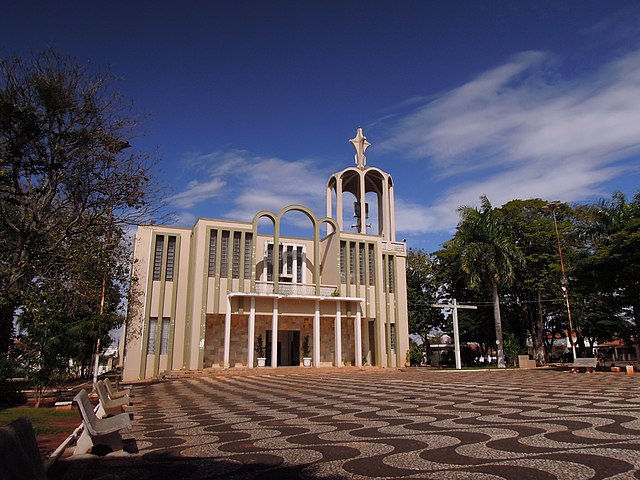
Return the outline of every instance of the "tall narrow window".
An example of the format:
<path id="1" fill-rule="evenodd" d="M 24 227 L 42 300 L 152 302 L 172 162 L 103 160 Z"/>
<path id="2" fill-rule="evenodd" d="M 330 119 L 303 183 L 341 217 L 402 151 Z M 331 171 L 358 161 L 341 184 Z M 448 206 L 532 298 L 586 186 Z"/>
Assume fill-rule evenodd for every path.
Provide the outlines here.
<path id="1" fill-rule="evenodd" d="M 245 233 L 244 256 L 244 279 L 250 279 L 252 270 L 252 233 Z"/>
<path id="2" fill-rule="evenodd" d="M 358 283 L 362 285 L 366 284 L 366 278 L 365 271 L 366 273 L 365 252 L 365 246 L 362 242 L 358 245 L 359 255 L 359 274 Z"/>
<path id="3" fill-rule="evenodd" d="M 170 321 L 171 319 L 165 316 L 162 320 L 160 336 L 160 355 L 164 355 L 168 354 L 169 346 Z"/>
<path id="4" fill-rule="evenodd" d="M 296 275 L 297 283 L 303 283 L 303 249 L 300 245 L 296 249 Z"/>
<path id="5" fill-rule="evenodd" d="M 293 258 L 294 260 L 293 251 L 294 246 L 290 245 L 286 247 L 286 268 L 284 272 L 287 275 L 293 276 Z"/>
<path id="6" fill-rule="evenodd" d="M 346 242 L 342 241 L 340 243 L 340 254 L 339 252 L 340 259 L 339 257 L 340 265 L 340 273 L 341 283 L 346 283 Z"/>
<path id="7" fill-rule="evenodd" d="M 267 246 L 267 256 L 266 261 L 267 277 L 267 281 L 273 281 L 273 245 L 274 244 L 270 243 Z"/>
<path id="8" fill-rule="evenodd" d="M 396 337 L 395 325 L 396 324 L 392 323 L 390 325 L 390 344 L 391 342 L 390 349 L 391 351 L 395 351 L 395 335 Z"/>
<path id="9" fill-rule="evenodd" d="M 153 276 L 153 281 L 158 281 L 161 279 L 162 259 L 162 254 L 164 246 L 164 236 L 159 234 L 156 238 L 155 249 L 154 253 Z"/>
<path id="10" fill-rule="evenodd" d="M 167 254 L 167 258 L 165 274 L 165 281 L 174 281 L 174 269 L 176 250 L 176 236 L 168 236 Z"/>
<path id="11" fill-rule="evenodd" d="M 355 284 L 356 268 L 356 246 L 355 242 L 349 242 L 349 284 Z"/>
<path id="12" fill-rule="evenodd" d="M 223 278 L 228 278 L 228 271 L 229 249 L 229 238 L 230 232 L 225 230 L 226 231 L 222 231 L 222 236 L 221 251 L 220 258 L 221 256 L 220 277 Z"/>
<path id="13" fill-rule="evenodd" d="M 375 286 L 375 249 L 373 244 L 369 244 L 368 247 L 369 259 L 368 257 L 369 271 L 369 285 L 373 286 L 374 284 Z"/>
<path id="14" fill-rule="evenodd" d="M 156 342 L 157 336 L 158 318 L 153 317 L 149 319 L 149 331 L 147 341 L 147 354 L 156 354 Z"/>
<path id="15" fill-rule="evenodd" d="M 217 230 L 212 230 L 210 235 L 209 252 L 208 275 L 210 277 L 214 277 L 216 272 L 215 269 L 216 264 L 217 242 Z"/>
<path id="16" fill-rule="evenodd" d="M 389 293 L 394 293 L 395 275 L 395 266 L 394 257 L 392 256 L 388 256 L 388 273 L 389 289 Z"/>
<path id="17" fill-rule="evenodd" d="M 233 239 L 232 269 L 232 278 L 239 278 L 240 268 L 240 262 L 241 254 L 240 250 L 241 242 L 241 232 L 234 232 Z"/>

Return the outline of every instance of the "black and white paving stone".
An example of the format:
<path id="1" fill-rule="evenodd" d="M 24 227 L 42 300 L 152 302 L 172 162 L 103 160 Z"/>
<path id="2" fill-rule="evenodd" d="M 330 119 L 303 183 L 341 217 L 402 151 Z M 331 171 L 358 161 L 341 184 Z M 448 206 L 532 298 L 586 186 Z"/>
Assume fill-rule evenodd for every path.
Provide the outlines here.
<path id="1" fill-rule="evenodd" d="M 640 479 L 640 376 L 608 373 L 583 374 L 549 370 L 463 371 L 411 369 L 407 371 L 346 369 L 342 371 L 270 373 L 183 378 L 135 388 L 133 430 L 125 434 L 130 455 L 86 456 L 59 460 L 51 477 L 90 479 L 112 473 L 123 479 L 310 479 L 573 479 Z"/>

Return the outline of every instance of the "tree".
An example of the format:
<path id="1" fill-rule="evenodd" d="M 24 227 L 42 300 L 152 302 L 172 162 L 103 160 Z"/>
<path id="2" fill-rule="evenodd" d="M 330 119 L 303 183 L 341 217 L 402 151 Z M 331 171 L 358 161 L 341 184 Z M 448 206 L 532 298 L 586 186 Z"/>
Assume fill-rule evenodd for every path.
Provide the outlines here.
<path id="1" fill-rule="evenodd" d="M 434 329 L 441 329 L 444 324 L 444 317 L 441 310 L 430 306 L 438 300 L 438 283 L 436 282 L 433 261 L 429 255 L 422 250 L 410 249 L 407 256 L 407 295 L 409 323 L 409 333 L 421 336 L 423 346 L 426 350 L 428 362 L 431 356 L 428 335 Z"/>
<path id="2" fill-rule="evenodd" d="M 10 344 L 14 317 L 20 312 L 35 311 L 53 291 L 81 291 L 64 282 L 56 283 L 55 278 L 71 279 L 76 277 L 64 275 L 73 269 L 74 253 L 82 242 L 90 242 L 95 249 L 95 258 L 85 256 L 84 260 L 95 268 L 100 279 L 114 268 L 113 246 L 120 244 L 127 224 L 148 221 L 160 205 L 153 177 L 154 162 L 148 154 L 135 152 L 130 147 L 138 122 L 120 96 L 112 88 L 113 79 L 110 75 L 93 72 L 90 64 L 80 65 L 52 50 L 48 50 L 27 60 L 13 58 L 0 60 L 0 352 L 6 352 Z M 37 323 L 31 313 L 23 319 L 27 330 Z"/>
<path id="3" fill-rule="evenodd" d="M 549 304 L 549 300 L 560 300 L 559 280 L 560 276 L 555 230 L 553 220 L 545 206 L 549 203 L 541 199 L 529 199 L 527 200 L 512 200 L 495 211 L 508 226 L 514 242 L 518 245 L 525 261 L 517 266 L 515 273 L 515 280 L 508 290 L 509 295 L 513 300 L 511 307 L 518 316 L 525 319 L 525 325 L 532 339 L 533 355 L 538 366 L 546 364 L 545 339 L 548 330 L 547 325 L 550 312 L 554 310 L 554 304 Z M 567 204 L 561 204 L 559 212 L 562 217 L 570 216 L 573 212 Z M 562 233 L 571 228 L 573 223 L 560 221 L 559 229 Z M 559 302 L 561 309 L 563 304 Z"/>
<path id="4" fill-rule="evenodd" d="M 461 216 L 454 238 L 450 241 L 453 246 L 459 248 L 462 269 L 466 274 L 472 288 L 477 288 L 483 285 L 491 292 L 493 304 L 495 333 L 497 349 L 498 367 L 505 368 L 503 337 L 499 295 L 498 290 L 500 286 L 509 286 L 515 278 L 515 266 L 523 262 L 522 255 L 513 240 L 506 224 L 499 219 L 486 196 L 481 196 L 481 209 L 468 206 L 463 206 L 458 209 Z"/>
<path id="5" fill-rule="evenodd" d="M 617 192 L 611 198 L 581 209 L 582 222 L 580 232 L 584 243 L 583 254 L 576 268 L 577 284 L 581 290 L 585 301 L 590 301 L 585 310 L 592 314 L 597 310 L 593 304 L 594 293 L 604 302 L 597 307 L 604 313 L 594 320 L 604 322 L 605 326 L 591 325 L 591 332 L 601 332 L 599 336 L 603 336 L 608 326 L 610 335 L 624 335 L 625 326 L 618 321 L 626 315 L 630 316 L 635 327 L 635 337 L 640 339 L 640 191 L 629 203 L 623 193 Z"/>

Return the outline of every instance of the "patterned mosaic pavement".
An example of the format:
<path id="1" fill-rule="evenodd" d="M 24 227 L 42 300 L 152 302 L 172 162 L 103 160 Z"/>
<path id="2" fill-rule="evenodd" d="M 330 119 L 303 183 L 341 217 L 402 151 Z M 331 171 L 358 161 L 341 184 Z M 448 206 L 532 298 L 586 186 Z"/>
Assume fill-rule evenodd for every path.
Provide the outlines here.
<path id="1" fill-rule="evenodd" d="M 617 479 L 640 478 L 640 377 L 606 373 L 582 374 L 548 370 L 468 371 L 352 371 L 311 374 L 298 373 L 184 378 L 136 388 L 134 428 L 128 434 L 130 455 L 60 460 L 53 473 L 53 478 L 93 478 L 110 473 L 125 479 L 262 479 L 311 478 L 333 479 L 406 478 L 435 479 Z"/>

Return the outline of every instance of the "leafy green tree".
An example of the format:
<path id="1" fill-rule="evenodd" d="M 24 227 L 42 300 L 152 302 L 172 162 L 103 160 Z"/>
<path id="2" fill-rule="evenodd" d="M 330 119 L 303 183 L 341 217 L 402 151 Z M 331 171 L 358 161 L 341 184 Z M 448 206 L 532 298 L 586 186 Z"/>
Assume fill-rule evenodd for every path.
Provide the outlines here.
<path id="1" fill-rule="evenodd" d="M 517 265 L 514 282 L 506 291 L 512 301 L 509 306 L 510 315 L 524 319 L 525 326 L 532 340 L 533 354 L 538 366 L 546 364 L 546 345 L 545 340 L 550 330 L 549 318 L 562 318 L 557 313 L 558 308 L 563 311 L 562 293 L 559 281 L 561 277 L 554 222 L 550 212 L 544 208 L 549 203 L 541 199 L 530 199 L 526 200 L 512 200 L 496 210 L 496 214 L 508 225 L 513 239 L 522 253 L 525 261 Z M 572 218 L 572 210 L 567 204 L 561 204 L 556 212 L 560 220 L 559 231 L 563 236 L 573 228 L 574 223 L 566 220 Z"/>
<path id="2" fill-rule="evenodd" d="M 0 352 L 6 352 L 10 344 L 14 317 L 21 312 L 28 312 L 22 322 L 28 332 L 35 336 L 39 321 L 49 322 L 44 316 L 34 314 L 37 307 L 51 301 L 52 291 L 81 291 L 84 287 L 55 282 L 56 277 L 64 278 L 73 268 L 74 253 L 81 241 L 90 240 L 100 258 L 96 266 L 99 283 L 113 267 L 112 246 L 121 243 L 125 225 L 149 220 L 159 205 L 153 174 L 154 162 L 148 154 L 134 152 L 129 143 L 135 137 L 138 121 L 129 111 L 129 107 L 113 89 L 111 76 L 94 72 L 89 64 L 81 65 L 50 50 L 26 60 L 15 58 L 0 59 Z M 85 255 L 86 266 L 97 260 Z M 90 305 L 97 312 L 98 302 Z"/>
<path id="3" fill-rule="evenodd" d="M 422 344 L 426 350 L 428 362 L 431 356 L 430 346 L 428 336 L 435 329 L 441 329 L 444 325 L 444 317 L 441 310 L 430 306 L 438 300 L 438 285 L 435 275 L 435 268 L 432 258 L 422 250 L 410 249 L 407 256 L 407 294 L 409 325 L 409 333 L 417 335 L 422 339 Z"/>
<path id="4" fill-rule="evenodd" d="M 640 191 L 629 203 L 623 193 L 617 192 L 610 198 L 580 209 L 582 221 L 579 232 L 583 241 L 583 254 L 576 267 L 577 286 L 582 296 L 584 304 L 583 310 L 587 317 L 595 320 L 589 324 L 589 334 L 600 340 L 609 340 L 614 336 L 621 338 L 630 336 L 630 332 L 626 332 L 624 320 L 627 315 L 633 324 L 636 339 L 640 337 Z M 600 310 L 601 315 L 593 315 Z"/>
<path id="5" fill-rule="evenodd" d="M 513 240 L 507 226 L 495 213 L 487 196 L 481 196 L 481 209 L 468 206 L 459 207 L 461 218 L 454 238 L 450 241 L 452 245 L 460 249 L 461 266 L 467 277 L 472 288 L 486 287 L 491 295 L 493 304 L 494 326 L 497 349 L 498 367 L 505 368 L 503 337 L 499 294 L 498 290 L 500 286 L 509 286 L 515 278 L 515 267 L 522 262 L 522 255 Z"/>

